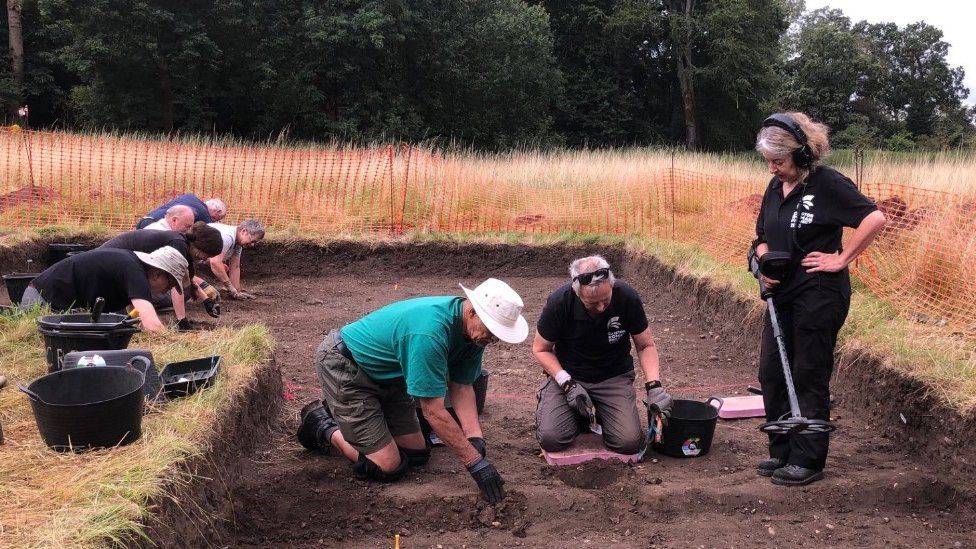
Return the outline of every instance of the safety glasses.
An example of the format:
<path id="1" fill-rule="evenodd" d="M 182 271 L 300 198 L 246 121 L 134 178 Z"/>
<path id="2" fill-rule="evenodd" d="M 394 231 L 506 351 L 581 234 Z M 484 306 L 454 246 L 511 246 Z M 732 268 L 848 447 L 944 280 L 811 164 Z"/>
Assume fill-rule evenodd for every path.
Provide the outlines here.
<path id="1" fill-rule="evenodd" d="M 578 282 L 582 285 L 590 285 L 593 283 L 599 282 L 608 278 L 610 272 L 610 268 L 603 268 L 587 273 L 582 273 L 576 276 L 573 280 Z"/>

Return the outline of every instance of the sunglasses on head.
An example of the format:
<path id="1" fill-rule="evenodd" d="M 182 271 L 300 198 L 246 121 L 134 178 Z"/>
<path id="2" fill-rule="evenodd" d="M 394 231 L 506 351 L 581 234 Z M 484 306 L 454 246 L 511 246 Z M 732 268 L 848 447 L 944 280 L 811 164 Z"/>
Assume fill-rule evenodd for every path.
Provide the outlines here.
<path id="1" fill-rule="evenodd" d="M 589 285 L 592 283 L 601 281 L 605 279 L 609 278 L 610 268 L 603 268 L 587 273 L 582 273 L 576 276 L 573 280 L 578 282 L 582 285 Z"/>

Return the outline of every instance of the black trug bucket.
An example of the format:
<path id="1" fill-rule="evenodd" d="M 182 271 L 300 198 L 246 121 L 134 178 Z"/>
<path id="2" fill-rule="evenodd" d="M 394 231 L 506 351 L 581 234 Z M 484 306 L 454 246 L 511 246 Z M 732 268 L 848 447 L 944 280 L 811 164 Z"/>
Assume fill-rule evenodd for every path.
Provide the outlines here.
<path id="1" fill-rule="evenodd" d="M 72 331 L 50 329 L 38 326 L 38 331 L 43 335 L 46 352 L 46 359 L 49 372 L 54 372 L 62 369 L 64 357 L 67 353 L 77 351 L 111 350 L 126 349 L 133 335 L 139 330 L 131 327 L 127 327 L 106 331 Z"/>
<path id="2" fill-rule="evenodd" d="M 38 276 L 38 273 L 11 273 L 2 276 L 5 285 L 7 290 L 10 301 L 15 305 L 19 305 L 26 289 L 32 280 Z"/>
<path id="3" fill-rule="evenodd" d="M 63 452 L 125 445 L 140 439 L 144 396 L 142 390 L 144 379 L 142 372 L 132 368 L 105 367 L 71 369 L 50 373 L 31 382 L 27 389 L 40 434 L 45 443 L 54 450 Z"/>
<path id="4" fill-rule="evenodd" d="M 76 243 L 52 243 L 48 245 L 48 262 L 50 266 L 66 258 L 71 252 L 83 252 L 93 249 L 94 246 Z"/>
<path id="5" fill-rule="evenodd" d="M 652 448 L 656 451 L 665 455 L 678 458 L 699 457 L 706 455 L 710 449 L 716 424 L 723 401 L 717 397 L 710 397 L 704 402 L 679 399 L 674 400 L 670 418 L 662 433 L 661 442 L 652 442 Z M 718 409 L 711 404 L 713 400 L 719 403 Z"/>

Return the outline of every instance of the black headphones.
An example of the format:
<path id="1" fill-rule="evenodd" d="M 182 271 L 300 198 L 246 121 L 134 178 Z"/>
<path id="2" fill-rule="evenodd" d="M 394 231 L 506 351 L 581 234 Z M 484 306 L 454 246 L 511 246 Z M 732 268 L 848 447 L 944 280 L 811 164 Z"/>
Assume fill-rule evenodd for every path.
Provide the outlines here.
<path id="1" fill-rule="evenodd" d="M 809 168 L 815 159 L 814 155 L 809 146 L 806 134 L 794 118 L 785 113 L 775 113 L 764 120 L 762 124 L 762 128 L 771 127 L 778 127 L 790 133 L 797 141 L 802 146 L 792 151 L 792 157 L 794 162 L 798 167 L 805 168 Z"/>

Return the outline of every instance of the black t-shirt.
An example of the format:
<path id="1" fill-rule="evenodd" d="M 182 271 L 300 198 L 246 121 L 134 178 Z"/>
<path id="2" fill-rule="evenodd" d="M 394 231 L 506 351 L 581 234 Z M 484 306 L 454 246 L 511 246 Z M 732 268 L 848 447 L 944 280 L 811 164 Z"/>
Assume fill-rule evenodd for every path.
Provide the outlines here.
<path id="1" fill-rule="evenodd" d="M 112 248 L 149 253 L 166 246 L 171 246 L 181 253 L 188 261 L 190 278 L 195 275 L 194 260 L 190 255 L 188 243 L 184 235 L 176 231 L 163 231 L 142 229 L 122 233 L 102 244 L 99 248 Z"/>
<path id="2" fill-rule="evenodd" d="M 32 284 L 40 293 L 43 299 L 49 303 L 54 311 L 62 311 L 72 308 L 91 308 L 98 296 L 105 299 L 105 311 L 117 311 L 123 309 L 133 299 L 150 300 L 151 294 L 145 266 L 132 251 L 109 248 L 98 248 L 65 259 L 53 265 L 33 280 Z"/>
<path id="3" fill-rule="evenodd" d="M 639 294 L 629 285 L 619 280 L 615 283 L 609 307 L 599 316 L 591 317 L 569 283 L 550 294 L 536 327 L 542 337 L 555 344 L 555 353 L 561 365 L 573 378 L 590 383 L 597 383 L 633 370 L 633 359 L 630 354 L 631 346 L 630 336 L 640 334 L 648 328 L 648 322 Z"/>
<path id="4" fill-rule="evenodd" d="M 843 227 L 857 227 L 866 216 L 877 209 L 874 203 L 858 191 L 851 180 L 832 168 L 818 165 L 806 180 L 806 184 L 798 184 L 785 199 L 782 193 L 783 183 L 776 176 L 771 180 L 763 198 L 756 225 L 757 241 L 767 243 L 770 251 L 786 251 L 792 253 L 793 271 L 777 288 L 776 297 L 781 300 L 791 299 L 805 288 L 817 285 L 838 290 L 846 297 L 850 297 L 850 283 L 848 269 L 835 273 L 807 273 L 800 261 L 810 252 L 834 253 L 842 250 Z M 798 222 L 792 219 L 798 215 Z M 797 227 L 791 230 L 791 223 Z"/>

